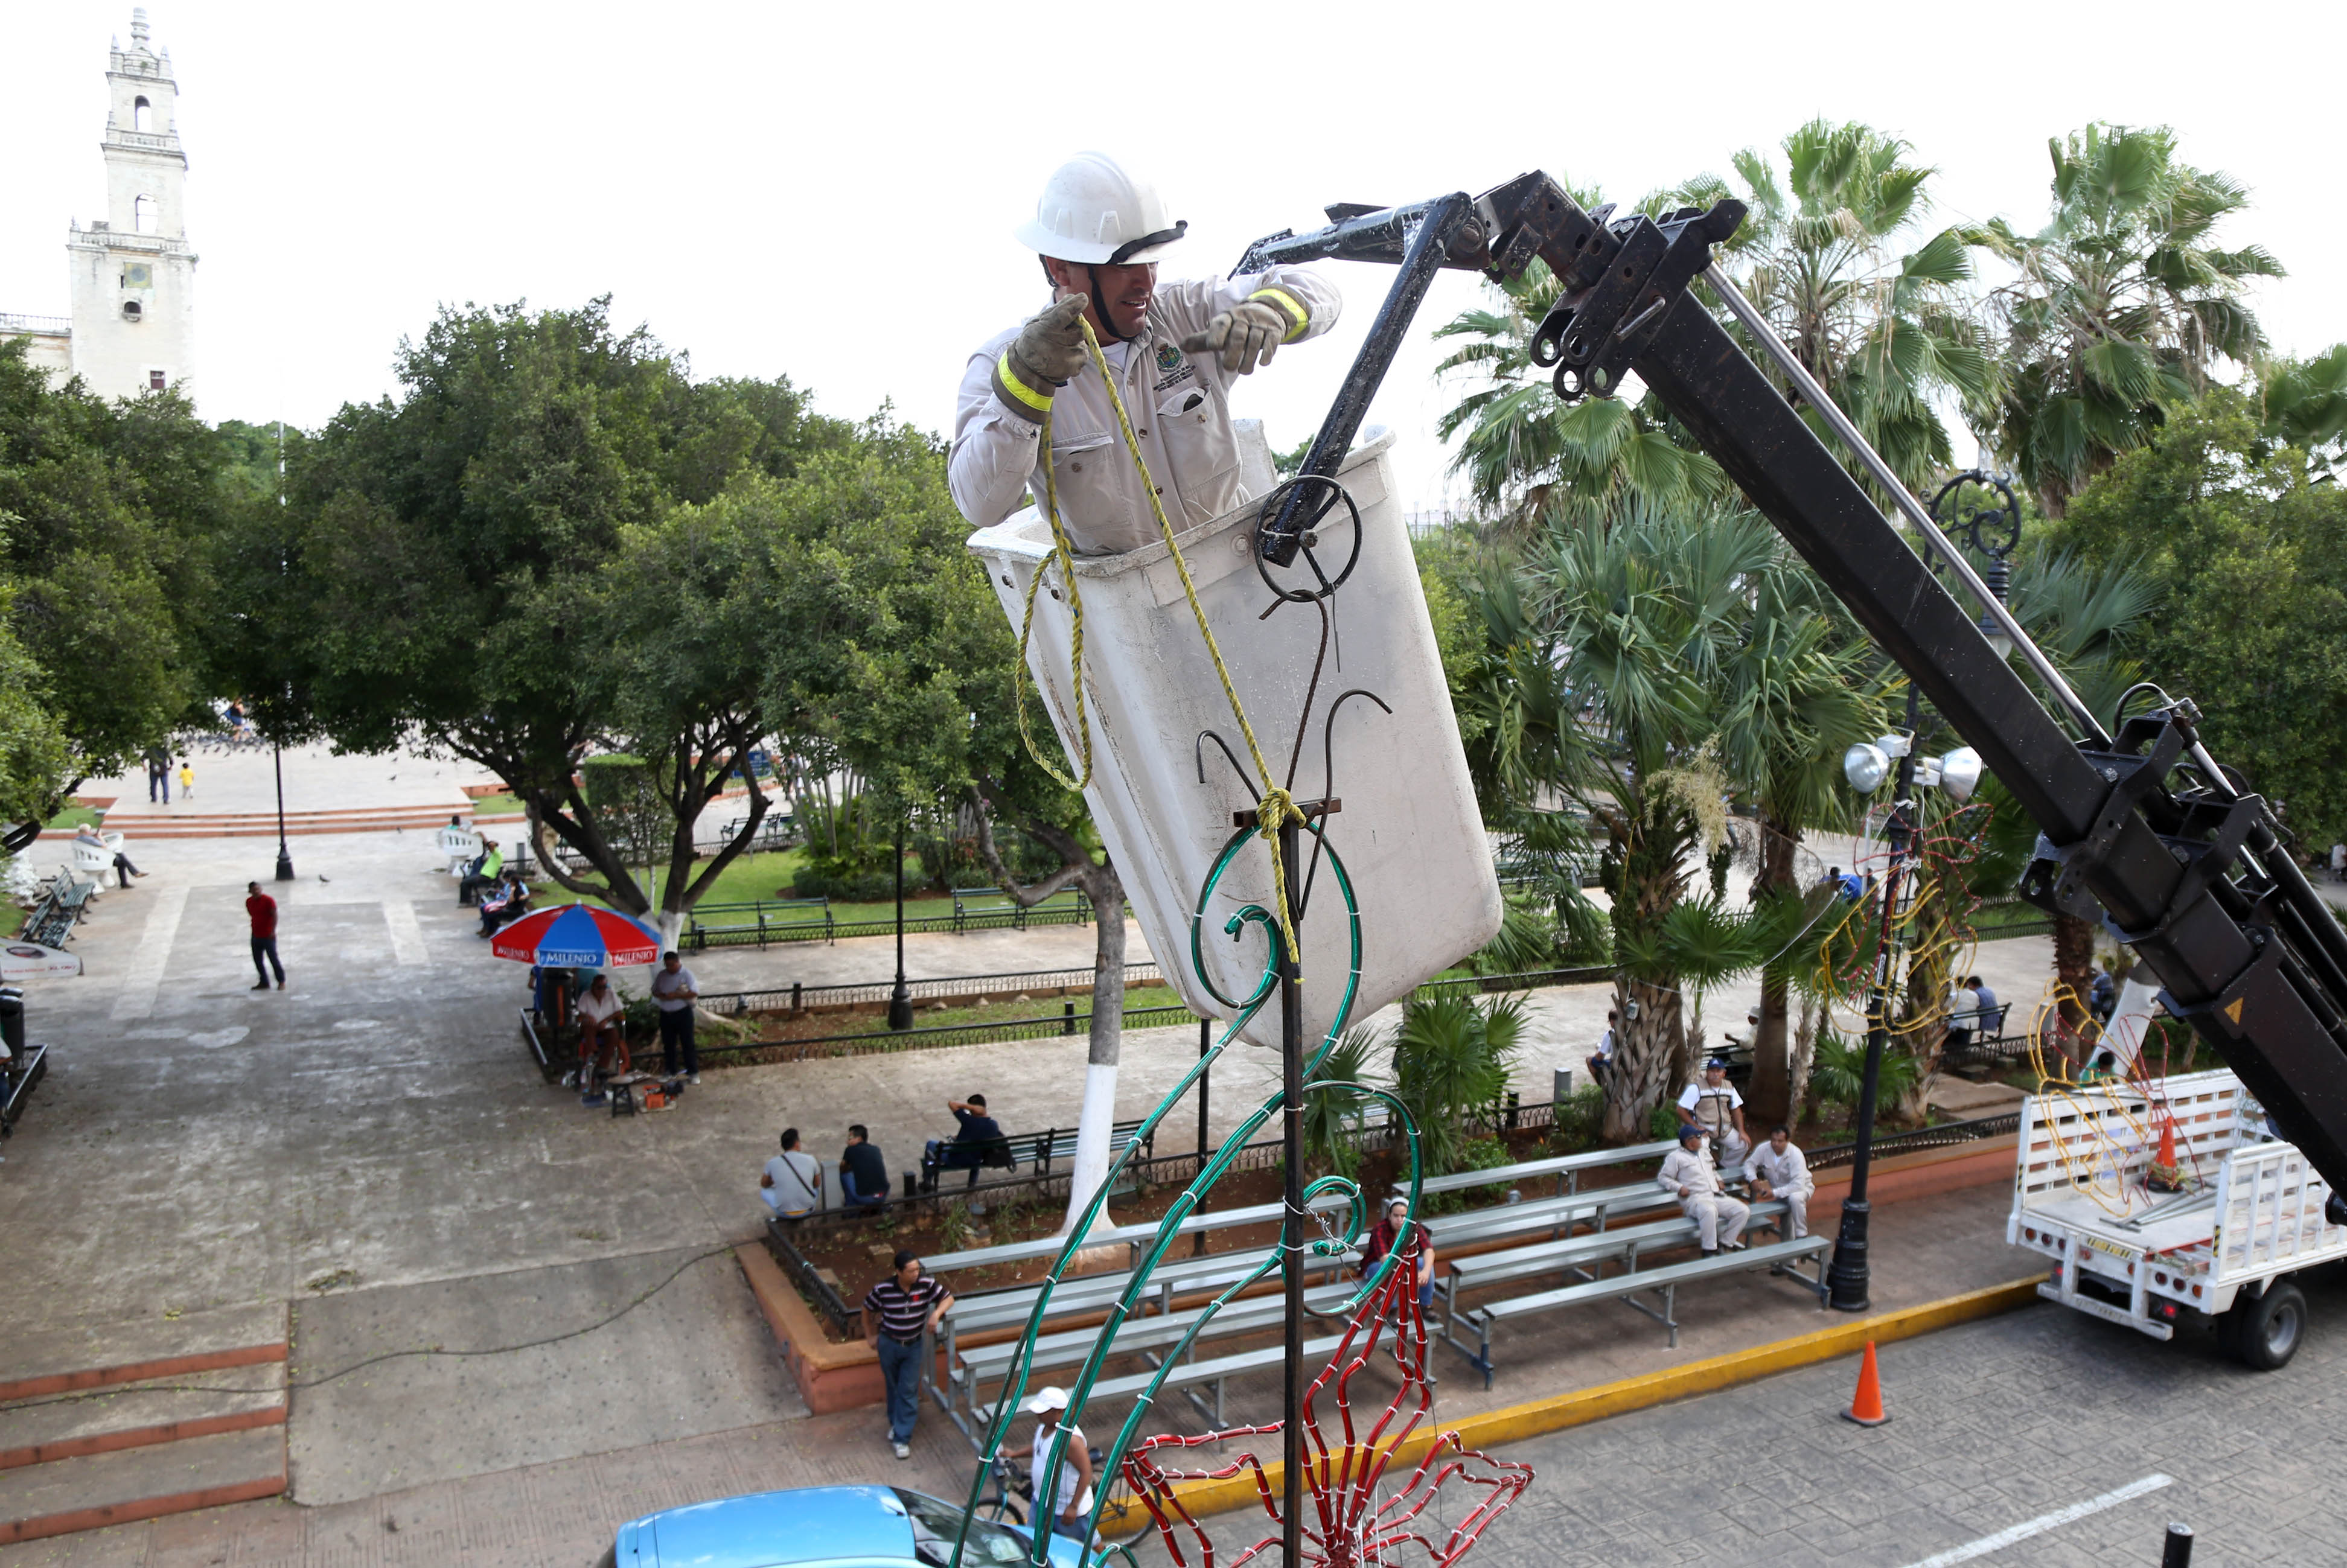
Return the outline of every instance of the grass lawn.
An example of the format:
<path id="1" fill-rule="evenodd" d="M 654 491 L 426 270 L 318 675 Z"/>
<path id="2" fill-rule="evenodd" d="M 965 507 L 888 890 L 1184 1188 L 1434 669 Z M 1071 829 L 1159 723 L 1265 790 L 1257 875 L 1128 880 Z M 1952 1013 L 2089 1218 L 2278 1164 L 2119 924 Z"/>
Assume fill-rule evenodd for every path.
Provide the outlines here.
<path id="1" fill-rule="evenodd" d="M 61 831 L 70 835 L 85 825 L 98 824 L 101 820 L 100 814 L 87 807 L 76 805 L 59 814 L 45 825 L 44 831 Z"/>
<path id="2" fill-rule="evenodd" d="M 0 902 L 0 940 L 16 936 L 22 929 L 28 913 L 12 903 Z"/>
<path id="3" fill-rule="evenodd" d="M 477 797 L 474 801 L 474 813 L 477 817 L 518 815 L 525 811 L 524 803 L 517 796 L 509 793 L 502 792 Z"/>
<path id="4" fill-rule="evenodd" d="M 789 898 L 793 876 L 805 861 L 802 848 L 794 848 L 743 856 L 728 866 L 697 903 L 701 906 Z M 906 913 L 908 919 L 928 916 L 948 917 L 954 912 L 951 897 L 916 891 L 917 863 L 908 856 Z M 836 920 L 893 919 L 894 899 L 870 903 L 834 902 L 831 907 Z M 704 863 L 696 863 L 692 875 L 698 876 Z"/>

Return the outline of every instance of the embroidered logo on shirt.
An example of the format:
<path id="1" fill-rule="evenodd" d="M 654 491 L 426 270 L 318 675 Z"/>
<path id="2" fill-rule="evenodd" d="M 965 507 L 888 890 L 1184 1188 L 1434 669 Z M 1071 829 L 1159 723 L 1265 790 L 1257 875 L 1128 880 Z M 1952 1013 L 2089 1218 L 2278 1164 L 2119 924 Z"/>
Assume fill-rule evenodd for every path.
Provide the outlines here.
<path id="1" fill-rule="evenodd" d="M 1156 353 L 1157 364 L 1162 371 L 1169 373 L 1183 363 L 1183 356 L 1179 348 L 1169 341 L 1159 343 Z"/>

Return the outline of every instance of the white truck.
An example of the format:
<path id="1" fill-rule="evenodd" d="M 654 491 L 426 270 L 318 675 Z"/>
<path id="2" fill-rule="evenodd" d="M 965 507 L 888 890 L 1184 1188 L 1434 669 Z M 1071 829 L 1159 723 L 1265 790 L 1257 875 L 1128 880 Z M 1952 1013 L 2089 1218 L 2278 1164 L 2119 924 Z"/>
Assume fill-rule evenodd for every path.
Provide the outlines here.
<path id="1" fill-rule="evenodd" d="M 2179 1322 L 2211 1317 L 2227 1348 L 2251 1368 L 2270 1370 L 2288 1363 L 2303 1337 L 2307 1303 L 2291 1275 L 2347 1255 L 2347 1228 L 2325 1221 L 2329 1186 L 2296 1146 L 2271 1136 L 2264 1112 L 2230 1071 L 2218 1071 L 2168 1078 L 2148 1088 L 2130 1081 L 2058 1089 L 2028 1097 L 2023 1107 L 2009 1243 L 2045 1255 L 2060 1266 L 2039 1295 L 2166 1341 Z"/>

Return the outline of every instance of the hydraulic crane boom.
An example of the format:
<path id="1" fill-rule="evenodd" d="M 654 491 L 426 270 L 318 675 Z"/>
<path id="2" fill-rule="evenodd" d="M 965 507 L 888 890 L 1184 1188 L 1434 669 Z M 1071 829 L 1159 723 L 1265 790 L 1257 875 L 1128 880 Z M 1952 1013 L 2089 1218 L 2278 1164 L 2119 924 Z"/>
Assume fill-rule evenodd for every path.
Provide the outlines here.
<path id="1" fill-rule="evenodd" d="M 1334 472 L 1435 268 L 1472 268 L 1506 281 L 1540 257 L 1564 285 L 1558 303 L 1535 333 L 1532 353 L 1565 400 L 1614 394 L 1633 372 L 1772 522 L 2027 810 L 2042 834 L 2021 892 L 2040 907 L 2106 921 L 2164 983 L 2163 1003 L 2211 1043 L 2338 1193 L 2347 1181 L 2347 935 L 2293 862 L 2267 804 L 2212 760 L 2196 734 L 2197 709 L 2182 700 L 2127 719 L 2110 735 L 2001 610 L 1994 609 L 2085 738 L 2074 739 L 1993 647 L 1925 562 L 1690 288 L 1705 277 L 1975 595 L 1995 603 L 1915 503 L 1710 261 L 1712 247 L 1733 234 L 1744 212 L 1733 200 L 1657 218 L 1584 212 L 1552 178 L 1534 170 L 1471 200 L 1461 192 L 1407 208 L 1331 208 L 1329 228 L 1257 241 L 1240 269 L 1328 258 L 1397 262 L 1403 272 L 1304 466 L 1307 475 Z M 1258 546 L 1265 558 L 1286 561 L 1316 513 L 1293 492 Z"/>

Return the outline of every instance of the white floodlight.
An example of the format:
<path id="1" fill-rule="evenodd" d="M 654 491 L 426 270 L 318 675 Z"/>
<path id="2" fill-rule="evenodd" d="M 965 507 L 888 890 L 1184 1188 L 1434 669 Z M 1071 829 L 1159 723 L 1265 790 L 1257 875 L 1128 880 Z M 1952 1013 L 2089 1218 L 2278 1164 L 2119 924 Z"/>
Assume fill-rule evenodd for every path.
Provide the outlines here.
<path id="1" fill-rule="evenodd" d="M 1889 773 L 1891 759 L 1882 747 L 1875 743 L 1859 743 L 1850 746 L 1845 753 L 1843 767 L 1846 778 L 1852 789 L 1862 795 L 1870 795 L 1878 790 Z"/>
<path id="2" fill-rule="evenodd" d="M 1975 749 L 1966 746 L 1951 750 L 1941 761 L 1941 787 L 1958 804 L 1968 801 L 1977 787 L 1983 770 L 1983 759 Z"/>

